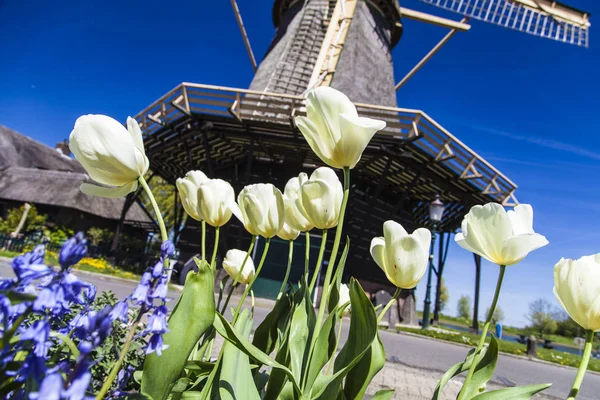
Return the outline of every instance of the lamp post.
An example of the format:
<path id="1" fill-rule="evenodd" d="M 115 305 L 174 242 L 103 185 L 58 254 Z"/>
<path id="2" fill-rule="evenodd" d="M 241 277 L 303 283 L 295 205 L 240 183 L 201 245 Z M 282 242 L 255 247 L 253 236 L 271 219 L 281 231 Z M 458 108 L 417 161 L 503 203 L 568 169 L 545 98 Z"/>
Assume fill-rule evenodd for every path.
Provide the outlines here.
<path id="1" fill-rule="evenodd" d="M 438 194 L 434 200 L 429 205 L 429 218 L 433 225 L 432 228 L 432 238 L 429 257 L 429 263 L 426 293 L 424 304 L 422 327 L 424 329 L 428 329 L 430 325 L 430 310 L 431 300 L 430 296 L 431 290 L 431 278 L 433 266 L 434 250 L 435 238 L 437 225 L 441 222 L 445 207 Z"/>

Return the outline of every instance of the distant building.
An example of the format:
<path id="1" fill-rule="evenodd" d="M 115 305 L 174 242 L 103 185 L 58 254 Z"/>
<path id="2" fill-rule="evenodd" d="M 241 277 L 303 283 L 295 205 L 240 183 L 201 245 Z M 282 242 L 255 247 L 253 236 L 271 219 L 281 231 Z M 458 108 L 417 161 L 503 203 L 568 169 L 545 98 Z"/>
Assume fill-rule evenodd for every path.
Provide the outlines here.
<path id="1" fill-rule="evenodd" d="M 26 202 L 35 205 L 39 212 L 47 215 L 48 226 L 64 226 L 77 231 L 86 231 L 93 226 L 113 230 L 117 229 L 126 198 L 112 199 L 86 195 L 79 190 L 81 183 L 90 179 L 78 161 L 69 156 L 68 143 L 58 143 L 56 150 L 8 128 L 0 125 L 0 217 L 5 218 L 9 209 L 20 206 Z M 153 221 L 138 203 L 134 203 L 125 213 L 123 232 L 146 238 L 148 231 L 153 230 Z"/>

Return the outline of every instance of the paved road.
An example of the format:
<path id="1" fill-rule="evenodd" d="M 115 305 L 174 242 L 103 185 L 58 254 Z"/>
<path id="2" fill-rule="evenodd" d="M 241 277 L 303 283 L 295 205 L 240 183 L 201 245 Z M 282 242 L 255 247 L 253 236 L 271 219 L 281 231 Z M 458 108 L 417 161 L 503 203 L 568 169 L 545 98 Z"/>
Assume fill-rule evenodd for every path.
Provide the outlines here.
<path id="1" fill-rule="evenodd" d="M 384 344 L 388 360 L 400 362 L 406 365 L 439 371 L 440 375 L 450 366 L 464 359 L 467 351 L 466 347 L 415 336 L 385 332 L 381 332 L 381 338 Z M 544 393 L 561 398 L 566 398 L 576 372 L 573 368 L 563 367 L 504 355 L 500 356 L 493 380 L 499 383 L 507 385 L 525 385 L 549 382 L 553 382 L 553 386 Z M 80 274 L 80 277 L 97 286 L 99 291 L 112 290 L 120 299 L 132 293 L 135 283 L 96 275 Z M 600 398 L 600 375 L 588 373 L 583 383 L 578 399 L 591 400 Z M 255 311 L 255 326 L 264 319 L 269 310 L 268 301 L 262 303 L 258 299 Z M 0 276 L 12 276 L 12 271 L 6 261 L 0 260 Z M 348 324 L 346 320 L 343 331 L 343 342 L 347 334 Z M 171 290 L 170 297 L 177 299 L 179 293 Z M 170 301 L 172 306 L 176 301 Z M 234 298 L 231 304 L 235 304 Z"/>

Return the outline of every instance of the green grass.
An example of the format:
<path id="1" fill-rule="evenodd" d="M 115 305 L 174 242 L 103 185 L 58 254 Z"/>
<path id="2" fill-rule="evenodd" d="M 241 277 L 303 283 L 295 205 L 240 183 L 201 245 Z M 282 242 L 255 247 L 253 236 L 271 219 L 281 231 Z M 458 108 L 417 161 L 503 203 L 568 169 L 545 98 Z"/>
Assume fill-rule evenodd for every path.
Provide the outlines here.
<path id="1" fill-rule="evenodd" d="M 419 328 L 396 327 L 396 331 L 406 332 L 437 339 L 451 341 L 449 342 L 459 343 L 475 347 L 479 340 L 479 335 L 462 332 L 441 332 L 433 330 L 423 330 Z M 538 359 L 566 366 L 578 367 L 582 357 L 572 354 L 538 347 Z M 526 348 L 524 344 L 503 340 L 499 340 L 499 352 L 526 356 Z M 594 371 L 600 372 L 600 360 L 591 358 L 589 364 L 588 369 Z"/>

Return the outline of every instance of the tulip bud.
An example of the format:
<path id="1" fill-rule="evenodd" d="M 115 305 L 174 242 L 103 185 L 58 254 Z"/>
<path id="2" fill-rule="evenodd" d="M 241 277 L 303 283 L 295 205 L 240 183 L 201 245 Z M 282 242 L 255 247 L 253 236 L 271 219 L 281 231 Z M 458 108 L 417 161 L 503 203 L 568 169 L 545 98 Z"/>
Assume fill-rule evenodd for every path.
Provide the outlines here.
<path id="1" fill-rule="evenodd" d="M 340 307 L 350 302 L 350 292 L 349 288 L 347 284 L 340 284 L 339 294 L 338 305 Z M 344 315 L 348 312 L 350 308 L 350 304 L 349 303 L 343 313 Z"/>
<path id="2" fill-rule="evenodd" d="M 483 206 L 479 205 L 474 206 L 464 218 L 461 227 L 462 232 L 456 234 L 455 240 L 459 246 L 481 256 L 489 261 L 498 265 L 510 266 L 517 263 L 527 256 L 529 252 L 549 244 L 545 237 L 533 231 L 533 211 L 531 206 L 527 204 L 518 205 L 514 209 L 507 212 L 499 203 L 489 203 Z"/>
<path id="3" fill-rule="evenodd" d="M 69 138 L 69 148 L 93 180 L 108 187 L 83 183 L 79 189 L 86 194 L 112 198 L 122 197 L 137 189 L 137 179 L 145 174 L 149 167 L 149 161 L 145 154 L 141 131 L 136 120 L 128 116 L 127 123 L 127 129 L 117 121 L 105 115 L 86 115 L 78 118 Z"/>
<path id="4" fill-rule="evenodd" d="M 179 178 L 176 180 L 176 184 L 183 207 L 187 214 L 194 219 L 199 221 L 203 220 L 199 213 L 198 190 L 201 185 L 209 180 L 203 172 L 197 170 L 195 171 L 189 171 L 184 178 Z"/>
<path id="5" fill-rule="evenodd" d="M 230 219 L 232 214 L 231 205 L 235 203 L 235 195 L 232 186 L 226 181 L 219 179 L 210 179 L 199 186 L 197 195 L 198 206 L 197 208 L 199 217 L 213 227 L 219 227 L 225 225 Z"/>
<path id="6" fill-rule="evenodd" d="M 238 195 L 238 203 L 231 206 L 233 214 L 243 223 L 246 230 L 253 235 L 259 235 L 268 238 L 272 238 L 282 229 L 285 217 L 283 199 L 281 192 L 276 187 L 271 184 L 253 184 L 245 187 Z"/>
<path id="7" fill-rule="evenodd" d="M 574 321 L 586 330 L 591 330 L 595 332 L 600 331 L 600 254 L 585 256 L 577 260 L 566 259 L 562 258 L 554 267 L 554 293 L 560 303 Z"/>
<path id="8" fill-rule="evenodd" d="M 300 195 L 300 186 L 309 179 L 306 173 L 300 173 L 298 177 L 291 178 L 287 183 L 285 187 L 283 196 L 284 200 L 285 215 L 286 223 L 295 229 L 304 232 L 310 231 L 314 226 L 302 213 L 299 209 L 296 203 L 297 200 Z"/>
<path id="9" fill-rule="evenodd" d="M 313 225 L 319 229 L 328 229 L 337 226 L 343 197 L 343 189 L 342 185 L 334 171 L 330 168 L 326 167 L 320 167 L 311 174 L 310 179 L 304 182 L 300 187 L 299 193 L 300 195 L 296 201 L 296 205 L 301 214 Z"/>
<path id="10" fill-rule="evenodd" d="M 225 258 L 222 263 L 223 267 L 231 278 L 235 280 L 237 277 L 237 282 L 247 284 L 249 284 L 255 274 L 255 269 L 253 261 L 246 251 L 231 249 L 226 254 Z"/>
<path id="11" fill-rule="evenodd" d="M 286 222 L 284 222 L 283 226 L 277 235 L 281 239 L 289 241 L 290 240 L 295 240 L 299 235 L 300 233 L 301 232 L 293 228 Z"/>
<path id="12" fill-rule="evenodd" d="M 307 117 L 300 116 L 295 118 L 295 122 L 311 148 L 323 162 L 334 168 L 341 168 L 348 167 L 352 169 L 359 161 L 364 150 L 375 133 L 386 126 L 385 121 L 359 117 L 355 106 L 343 93 L 327 86 L 321 86 L 309 91 L 306 100 Z"/>
<path id="13" fill-rule="evenodd" d="M 383 226 L 384 233 L 384 237 L 377 237 L 372 239 L 370 250 L 372 257 L 377 264 L 384 272 L 389 281 L 399 288 L 406 289 L 414 288 L 422 278 L 426 270 L 429 258 L 429 250 L 431 242 L 431 234 L 429 230 L 424 228 L 420 228 L 409 234 L 400 224 L 390 220 L 385 222 Z"/>

